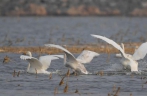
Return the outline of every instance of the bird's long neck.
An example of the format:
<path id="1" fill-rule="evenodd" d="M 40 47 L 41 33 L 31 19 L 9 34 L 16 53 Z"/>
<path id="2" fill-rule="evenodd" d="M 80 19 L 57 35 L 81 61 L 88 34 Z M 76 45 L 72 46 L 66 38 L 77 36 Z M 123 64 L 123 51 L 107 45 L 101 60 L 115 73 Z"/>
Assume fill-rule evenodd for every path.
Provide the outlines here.
<path id="1" fill-rule="evenodd" d="M 32 57 L 31 51 L 29 54 L 30 57 Z"/>

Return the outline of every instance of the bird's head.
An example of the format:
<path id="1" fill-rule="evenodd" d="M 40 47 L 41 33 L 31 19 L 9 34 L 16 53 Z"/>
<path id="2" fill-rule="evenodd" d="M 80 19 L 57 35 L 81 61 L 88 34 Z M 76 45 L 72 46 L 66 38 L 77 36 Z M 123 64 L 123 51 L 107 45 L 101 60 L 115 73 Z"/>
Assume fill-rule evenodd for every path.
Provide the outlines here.
<path id="1" fill-rule="evenodd" d="M 27 55 L 31 57 L 32 57 L 32 53 L 29 51 L 25 52 L 23 52 L 23 55 Z"/>

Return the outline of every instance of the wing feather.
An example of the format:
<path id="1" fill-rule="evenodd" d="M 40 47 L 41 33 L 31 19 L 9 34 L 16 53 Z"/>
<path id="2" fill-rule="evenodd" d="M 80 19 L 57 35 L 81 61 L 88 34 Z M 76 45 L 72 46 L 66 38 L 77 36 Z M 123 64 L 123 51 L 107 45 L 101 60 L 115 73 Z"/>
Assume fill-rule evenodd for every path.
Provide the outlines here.
<path id="1" fill-rule="evenodd" d="M 103 36 L 97 35 L 90 34 L 92 35 L 90 36 L 94 36 L 93 37 L 101 39 L 112 45 L 117 49 L 120 50 L 121 54 L 122 52 L 123 57 L 127 58 L 126 57 L 126 56 L 123 49 L 121 48 L 119 44 L 118 44 L 112 40 Z"/>
<path id="2" fill-rule="evenodd" d="M 99 54 L 95 52 L 87 50 L 84 50 L 77 58 L 77 60 L 81 63 L 90 63 L 92 59 L 96 56 L 99 56 Z"/>
<path id="3" fill-rule="evenodd" d="M 23 60 L 27 60 L 30 64 L 30 68 L 36 68 L 38 70 L 42 69 L 42 63 L 36 58 L 24 55 L 22 55 L 19 57 Z"/>
<path id="4" fill-rule="evenodd" d="M 72 53 L 71 53 L 66 49 L 58 45 L 50 44 L 45 44 L 45 46 L 50 47 L 54 47 L 60 49 L 65 52 L 66 55 L 65 55 L 67 59 L 66 58 L 66 63 L 68 63 L 64 66 L 68 67 L 69 65 L 69 67 L 74 69 L 76 71 L 83 72 L 81 73 L 88 74 L 87 70 L 86 69 L 83 64 L 82 64 L 76 60 Z"/>
<path id="5" fill-rule="evenodd" d="M 147 42 L 146 42 L 142 44 L 141 45 L 138 49 L 137 49 L 133 55 L 134 60 L 138 60 L 142 59 L 146 56 L 147 52 Z"/>
<path id="6" fill-rule="evenodd" d="M 63 51 L 68 55 L 70 56 L 67 56 L 71 58 L 70 59 L 74 60 L 75 62 L 76 60 L 72 53 L 70 52 L 66 49 L 58 45 L 52 44 L 45 44 L 45 46 L 50 47 L 54 47 L 59 49 Z M 68 59 L 69 59 L 70 58 L 68 58 Z"/>
<path id="7" fill-rule="evenodd" d="M 58 57 L 63 58 L 63 55 L 47 55 L 45 56 L 41 56 L 40 55 L 39 60 L 42 64 L 43 69 L 46 70 L 48 69 L 51 63 L 51 60 L 55 60 L 60 58 Z"/>

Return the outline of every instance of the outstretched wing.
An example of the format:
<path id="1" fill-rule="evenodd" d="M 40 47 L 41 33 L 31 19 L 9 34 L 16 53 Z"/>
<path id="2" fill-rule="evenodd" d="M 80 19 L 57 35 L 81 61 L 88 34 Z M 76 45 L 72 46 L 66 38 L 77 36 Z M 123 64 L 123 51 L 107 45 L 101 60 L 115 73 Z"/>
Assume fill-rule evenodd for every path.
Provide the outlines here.
<path id="1" fill-rule="evenodd" d="M 73 54 L 69 52 L 69 51 L 62 47 L 58 45 L 50 44 L 45 44 L 45 46 L 50 47 L 54 47 L 60 49 L 65 52 L 66 56 L 65 54 L 65 58 L 64 58 L 67 64 L 64 66 L 69 67 L 70 67 L 74 69 L 76 71 L 83 72 L 81 73 L 87 74 L 88 74 L 88 73 L 85 67 L 83 66 L 85 65 L 83 65 L 75 59 L 76 58 L 72 55 Z"/>
<path id="2" fill-rule="evenodd" d="M 77 58 L 76 60 L 80 62 L 81 63 L 90 63 L 91 61 L 95 56 L 99 56 L 99 54 L 95 52 L 87 50 L 84 50 Z"/>
<path id="3" fill-rule="evenodd" d="M 61 58 L 63 58 L 63 55 L 47 55 L 45 56 L 41 56 L 40 55 L 39 60 L 42 64 L 42 68 L 45 70 L 47 70 L 49 68 L 51 61 L 51 60 L 55 60 Z"/>
<path id="4" fill-rule="evenodd" d="M 52 44 L 45 44 L 45 46 L 50 47 L 54 47 L 59 49 L 65 52 L 68 56 L 69 58 L 70 56 L 70 59 L 76 60 L 72 53 L 71 53 L 66 49 L 58 45 Z"/>
<path id="5" fill-rule="evenodd" d="M 92 37 L 93 35 L 93 37 L 101 39 L 112 45 L 117 49 L 120 51 L 124 58 L 125 57 L 126 59 L 126 56 L 123 49 L 121 48 L 119 44 L 118 44 L 112 40 L 105 37 L 104 36 L 96 35 L 91 34 Z"/>
<path id="6" fill-rule="evenodd" d="M 138 60 L 142 59 L 146 56 L 147 52 L 147 42 L 146 42 L 142 44 L 141 45 L 138 49 L 137 49 L 133 55 L 134 60 Z"/>
<path id="7" fill-rule="evenodd" d="M 30 67 L 33 68 L 37 69 L 38 70 L 42 69 L 42 63 L 36 58 L 24 55 L 22 55 L 19 57 L 23 60 L 26 60 L 30 63 Z"/>
<path id="8" fill-rule="evenodd" d="M 72 53 L 71 53 L 66 49 L 60 46 L 61 45 L 49 44 L 44 44 L 46 45 L 44 46 L 57 48 L 73 56 L 74 57 Z"/>

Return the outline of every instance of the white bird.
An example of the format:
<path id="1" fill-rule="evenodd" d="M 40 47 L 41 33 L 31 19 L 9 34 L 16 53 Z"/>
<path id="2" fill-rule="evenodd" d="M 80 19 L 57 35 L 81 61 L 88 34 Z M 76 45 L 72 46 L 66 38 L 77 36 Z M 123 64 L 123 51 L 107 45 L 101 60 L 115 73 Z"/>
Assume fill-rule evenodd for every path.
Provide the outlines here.
<path id="1" fill-rule="evenodd" d="M 120 47 L 120 45 L 115 42 L 114 41 L 103 36 L 97 35 L 90 34 L 92 35 L 90 36 L 94 36 L 93 37 L 101 39 L 112 45 L 120 51 L 123 57 L 121 61 L 121 62 L 123 65 L 125 69 L 130 69 L 132 71 L 138 71 L 138 62 L 137 62 L 133 59 L 125 54 L 124 50 Z"/>
<path id="2" fill-rule="evenodd" d="M 45 46 L 50 47 L 54 47 L 59 49 L 63 51 L 64 51 L 65 55 L 64 53 L 64 64 L 67 68 L 68 67 L 72 69 L 79 74 L 88 74 L 89 73 L 86 69 L 82 63 L 87 63 L 91 61 L 94 56 L 98 56 L 99 54 L 96 53 L 91 51 L 86 50 L 82 52 L 82 54 L 76 59 L 73 55 L 72 53 L 71 53 L 66 49 L 58 45 L 50 44 L 45 44 Z"/>
<path id="3" fill-rule="evenodd" d="M 87 50 L 83 50 L 81 54 L 76 58 L 76 60 L 83 64 L 90 63 L 95 56 L 99 56 L 99 54 L 95 52 Z"/>
<path id="4" fill-rule="evenodd" d="M 122 42 L 120 46 L 121 46 L 121 47 L 124 51 L 125 53 L 124 44 Z M 122 55 L 121 54 L 117 54 L 114 56 L 121 58 L 122 58 Z M 124 53 L 128 56 L 127 57 L 133 58 L 131 54 Z"/>
<path id="5" fill-rule="evenodd" d="M 139 60 L 144 58 L 146 56 L 147 52 L 147 42 L 143 43 L 142 43 L 137 50 L 136 48 L 135 51 L 133 55 L 129 54 L 126 54 L 131 57 L 135 60 Z M 116 54 L 116 57 L 122 57 L 121 54 Z M 124 44 L 122 43 L 121 45 L 123 49 L 124 51 L 125 49 L 124 48 Z"/>
<path id="6" fill-rule="evenodd" d="M 35 72 L 40 73 L 49 74 L 51 73 L 46 70 L 49 68 L 51 61 L 51 60 L 60 59 L 58 58 L 63 58 L 63 55 L 51 55 L 41 56 L 40 55 L 39 60 L 36 58 L 32 57 L 32 55 L 30 51 L 29 51 L 25 54 L 27 55 L 21 55 L 20 58 L 24 60 L 27 60 L 29 63 L 26 71 L 29 73 L 37 73 Z"/>

